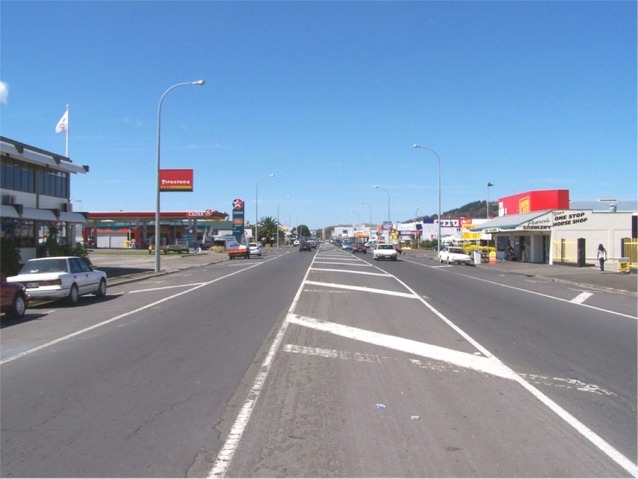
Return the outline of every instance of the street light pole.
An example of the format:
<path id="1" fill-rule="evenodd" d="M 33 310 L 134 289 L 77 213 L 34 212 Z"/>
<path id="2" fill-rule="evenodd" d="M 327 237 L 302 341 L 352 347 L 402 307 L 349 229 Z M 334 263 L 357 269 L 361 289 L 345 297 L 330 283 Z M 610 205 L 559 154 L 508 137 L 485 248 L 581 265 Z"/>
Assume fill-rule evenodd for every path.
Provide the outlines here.
<path id="1" fill-rule="evenodd" d="M 487 185 L 486 207 L 486 218 L 488 219 L 490 218 L 489 203 L 489 188 L 495 186 L 490 182 L 488 182 Z"/>
<path id="2" fill-rule="evenodd" d="M 439 253 L 441 250 L 441 164 L 440 159 L 437 153 L 433 150 L 429 148 L 414 144 L 412 148 L 428 150 L 436 156 L 438 163 L 438 228 L 437 249 Z"/>
<path id="3" fill-rule="evenodd" d="M 362 201 L 359 202 L 362 204 L 364 204 L 368 206 L 369 210 L 369 232 L 370 234 L 368 238 L 371 240 L 372 232 L 372 208 L 370 204 L 366 202 Z"/>
<path id="4" fill-rule="evenodd" d="M 273 172 L 257 181 L 256 188 L 256 196 L 255 194 L 256 200 L 255 204 L 256 212 L 255 233 L 255 241 L 257 244 L 259 240 L 258 233 L 258 190 L 259 182 L 265 179 L 270 178 L 275 176 Z"/>
<path id="5" fill-rule="evenodd" d="M 156 200 L 155 223 L 155 271 L 156 273 L 160 272 L 160 155 L 161 133 L 161 113 L 163 100 L 168 93 L 177 87 L 191 85 L 201 86 L 205 84 L 204 79 L 191 82 L 185 82 L 176 84 L 168 88 L 162 95 L 159 102 L 157 120 L 157 141 L 156 188 Z"/>
<path id="6" fill-rule="evenodd" d="M 390 245 L 391 241 L 392 225 L 390 211 L 390 192 L 387 190 L 379 186 L 374 186 L 375 189 L 380 189 L 386 192 L 386 193 L 388 197 L 388 237 L 387 241 Z"/>

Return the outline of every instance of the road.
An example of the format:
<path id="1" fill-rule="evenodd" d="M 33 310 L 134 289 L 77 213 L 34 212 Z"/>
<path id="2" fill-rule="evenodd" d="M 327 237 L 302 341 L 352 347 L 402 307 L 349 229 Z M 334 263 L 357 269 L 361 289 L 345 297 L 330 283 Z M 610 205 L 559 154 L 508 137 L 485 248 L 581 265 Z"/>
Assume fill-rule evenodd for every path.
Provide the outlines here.
<path id="1" fill-rule="evenodd" d="M 475 267 L 441 266 L 425 259 L 403 258 L 396 262 L 373 262 L 370 255 L 353 256 L 324 244 L 316 254 L 282 251 L 246 261 L 231 261 L 111 288 L 105 301 L 84 298 L 76 309 L 53 303 L 30 311 L 28 320 L 2 327 L 2 461 L 2 476 L 95 477 L 271 477 L 275 476 L 324 477 L 452 477 L 501 476 L 626 477 L 636 474 L 636 298 L 602 292 L 575 291 L 568 286 L 499 275 Z"/>

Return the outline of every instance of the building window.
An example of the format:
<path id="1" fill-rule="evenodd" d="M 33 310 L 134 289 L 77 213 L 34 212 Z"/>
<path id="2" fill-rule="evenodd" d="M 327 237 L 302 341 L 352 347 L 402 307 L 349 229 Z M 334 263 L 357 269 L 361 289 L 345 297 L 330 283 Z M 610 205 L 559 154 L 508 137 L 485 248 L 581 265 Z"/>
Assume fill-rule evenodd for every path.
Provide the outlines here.
<path id="1" fill-rule="evenodd" d="M 9 218 L 2 218 L 2 225 L 1 227 L 2 237 L 12 242 L 17 248 L 36 247 L 35 230 L 35 225 L 34 221 Z"/>
<path id="2" fill-rule="evenodd" d="M 1 180 L 0 185 L 3 189 L 7 189 L 30 193 L 35 193 L 35 181 L 36 169 L 34 165 L 3 159 L 1 163 Z"/>

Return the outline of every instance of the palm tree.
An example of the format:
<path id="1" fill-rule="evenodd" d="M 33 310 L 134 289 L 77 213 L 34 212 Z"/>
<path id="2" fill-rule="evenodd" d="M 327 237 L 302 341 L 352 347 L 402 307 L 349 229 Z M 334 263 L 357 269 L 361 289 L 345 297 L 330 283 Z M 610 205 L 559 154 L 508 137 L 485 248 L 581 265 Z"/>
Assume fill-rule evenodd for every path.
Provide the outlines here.
<path id="1" fill-rule="evenodd" d="M 259 229 L 259 233 L 262 238 L 265 238 L 265 243 L 273 244 L 276 240 L 276 236 L 278 229 L 278 223 L 274 218 L 270 217 L 263 217 L 260 222 Z"/>

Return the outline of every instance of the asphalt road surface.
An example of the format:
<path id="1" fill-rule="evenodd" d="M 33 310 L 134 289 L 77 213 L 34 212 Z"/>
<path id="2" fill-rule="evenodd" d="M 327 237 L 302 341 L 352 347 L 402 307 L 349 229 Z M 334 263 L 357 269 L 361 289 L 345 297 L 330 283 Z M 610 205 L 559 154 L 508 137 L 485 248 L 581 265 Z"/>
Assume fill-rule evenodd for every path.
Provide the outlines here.
<path id="1" fill-rule="evenodd" d="M 370 255 L 355 256 L 323 244 L 317 252 L 270 251 L 261 258 L 226 262 L 110 288 L 106 299 L 83 298 L 77 308 L 54 303 L 33 307 L 24 321 L 3 324 L 1 340 L 1 474 L 5 477 L 514 477 L 630 477 L 636 474 L 636 305 L 633 297 L 604 292 L 578 291 L 566 285 L 501 276 L 479 268 L 438 265 L 424 260 L 400 258 L 398 262 L 373 262 Z"/>

